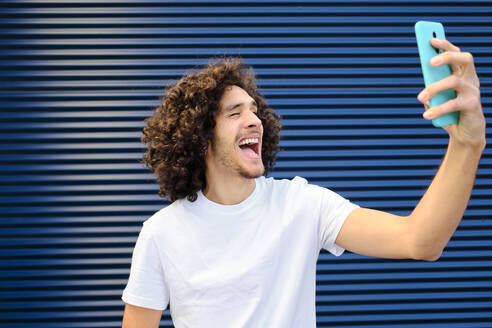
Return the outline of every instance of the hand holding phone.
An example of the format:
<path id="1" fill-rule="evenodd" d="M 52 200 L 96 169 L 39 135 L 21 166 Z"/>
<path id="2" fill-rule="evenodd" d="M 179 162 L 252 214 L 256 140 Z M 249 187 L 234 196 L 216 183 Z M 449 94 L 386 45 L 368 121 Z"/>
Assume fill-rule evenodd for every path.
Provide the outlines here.
<path id="1" fill-rule="evenodd" d="M 429 41 L 433 38 L 445 39 L 444 30 L 443 25 L 436 22 L 420 21 L 415 24 L 415 32 L 424 81 L 426 87 L 431 84 L 449 76 L 452 74 L 451 69 L 449 65 L 444 65 L 437 67 L 431 66 L 430 61 L 433 57 L 441 53 L 442 50 L 434 48 Z M 449 89 L 438 93 L 429 102 L 430 108 L 444 103 L 452 99 L 456 98 L 456 94 L 455 90 Z M 436 127 L 440 127 L 458 123 L 459 117 L 459 112 L 452 112 L 432 120 L 433 125 Z"/>

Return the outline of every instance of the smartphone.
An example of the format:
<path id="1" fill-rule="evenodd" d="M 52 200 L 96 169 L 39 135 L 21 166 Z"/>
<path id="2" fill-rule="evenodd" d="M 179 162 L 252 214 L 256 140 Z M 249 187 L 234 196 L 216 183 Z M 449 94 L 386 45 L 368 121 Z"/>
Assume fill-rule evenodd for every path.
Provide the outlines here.
<path id="1" fill-rule="evenodd" d="M 449 65 L 444 65 L 437 67 L 431 66 L 430 61 L 433 57 L 443 52 L 442 50 L 433 47 L 430 42 L 431 38 L 445 39 L 444 28 L 442 24 L 437 22 L 419 21 L 415 24 L 415 33 L 424 81 L 426 87 L 431 84 L 449 76 L 452 74 L 451 69 Z M 456 98 L 456 92 L 452 89 L 448 89 L 436 94 L 429 102 L 430 108 L 444 103 L 452 99 Z M 435 127 L 440 127 L 458 123 L 459 117 L 459 112 L 454 112 L 448 113 L 431 121 Z"/>

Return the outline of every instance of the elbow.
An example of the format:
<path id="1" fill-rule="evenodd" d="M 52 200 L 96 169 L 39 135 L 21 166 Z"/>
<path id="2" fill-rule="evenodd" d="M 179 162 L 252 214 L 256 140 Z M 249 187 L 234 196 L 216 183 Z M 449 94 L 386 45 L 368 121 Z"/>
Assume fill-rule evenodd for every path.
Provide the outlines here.
<path id="1" fill-rule="evenodd" d="M 422 258 L 423 261 L 434 262 L 438 260 L 441 256 L 442 254 L 442 250 L 441 252 L 430 254 Z"/>
<path id="2" fill-rule="evenodd" d="M 435 238 L 425 238 L 424 241 L 421 237 L 421 234 L 413 234 L 407 241 L 409 256 L 409 258 L 416 260 L 431 262 L 435 262 L 441 257 L 445 247 L 447 243 L 440 240 L 436 240 Z"/>
<path id="3" fill-rule="evenodd" d="M 417 252 L 414 253 L 414 256 L 412 256 L 414 260 L 418 260 L 430 262 L 434 262 L 438 260 L 441 256 L 443 251 L 443 249 L 434 249 L 430 250 L 421 250 Z"/>

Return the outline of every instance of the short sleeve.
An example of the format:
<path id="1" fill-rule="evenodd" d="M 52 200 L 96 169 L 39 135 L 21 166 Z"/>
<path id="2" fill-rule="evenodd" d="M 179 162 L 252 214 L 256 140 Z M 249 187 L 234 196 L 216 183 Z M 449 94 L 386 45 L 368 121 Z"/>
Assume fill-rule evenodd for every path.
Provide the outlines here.
<path id="1" fill-rule="evenodd" d="M 343 224 L 348 216 L 354 209 L 360 207 L 336 193 L 326 188 L 318 187 L 321 191 L 322 195 L 320 209 L 320 246 L 336 256 L 340 256 L 344 251 L 345 249 L 335 244 L 336 239 L 340 231 Z"/>
<path id="2" fill-rule="evenodd" d="M 169 302 L 169 289 L 167 285 L 157 246 L 152 236 L 150 228 L 146 221 L 143 225 L 134 248 L 132 258 L 129 280 L 127 285 L 123 292 L 121 299 L 125 302 L 133 305 L 158 310 L 165 310 Z"/>

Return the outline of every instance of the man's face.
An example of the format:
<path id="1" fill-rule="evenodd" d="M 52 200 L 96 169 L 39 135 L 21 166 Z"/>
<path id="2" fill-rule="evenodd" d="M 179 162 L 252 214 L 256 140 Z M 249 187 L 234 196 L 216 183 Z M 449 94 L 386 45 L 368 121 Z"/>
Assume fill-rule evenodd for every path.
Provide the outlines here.
<path id="1" fill-rule="evenodd" d="M 250 179 L 260 177 L 265 171 L 261 156 L 261 150 L 263 131 L 263 127 L 261 121 L 257 116 L 257 107 L 256 103 L 245 90 L 237 86 L 229 86 L 225 91 L 219 102 L 219 112 L 216 118 L 216 125 L 214 129 L 214 142 L 209 146 L 207 154 L 207 170 L 212 166 L 217 174 L 231 174 Z"/>

